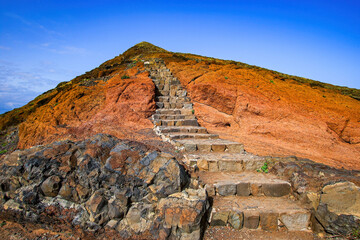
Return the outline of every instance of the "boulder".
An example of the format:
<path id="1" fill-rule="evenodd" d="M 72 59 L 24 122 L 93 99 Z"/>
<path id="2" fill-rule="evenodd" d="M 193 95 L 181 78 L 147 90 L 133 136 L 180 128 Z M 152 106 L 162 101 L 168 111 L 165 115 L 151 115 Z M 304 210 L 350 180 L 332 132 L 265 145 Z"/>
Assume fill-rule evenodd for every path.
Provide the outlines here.
<path id="1" fill-rule="evenodd" d="M 132 205 L 129 210 L 127 214 L 125 219 L 120 222 L 123 223 L 119 225 L 118 230 L 119 231 L 120 231 L 127 228 L 130 229 L 137 234 L 145 232 L 147 230 L 149 230 L 154 220 L 155 214 L 155 210 L 153 205 L 151 204 L 145 204 L 140 202 Z"/>
<path id="2" fill-rule="evenodd" d="M 60 177 L 56 176 L 50 176 L 42 183 L 41 188 L 42 191 L 44 195 L 49 197 L 53 197 L 57 196 L 58 193 L 60 188 L 61 183 L 60 185 L 61 180 Z"/>
<path id="3" fill-rule="evenodd" d="M 104 196 L 104 189 L 100 189 L 95 192 L 94 193 L 89 199 L 86 203 L 86 208 L 90 215 L 90 221 L 94 222 L 100 225 L 101 225 L 105 223 L 109 220 L 108 211 L 107 201 Z"/>
<path id="4" fill-rule="evenodd" d="M 123 218 L 126 213 L 128 205 L 128 197 L 127 197 L 125 192 L 117 191 L 116 191 L 113 197 L 109 200 L 108 204 L 109 214 L 109 218 L 112 219 L 119 219 Z"/>
<path id="5" fill-rule="evenodd" d="M 354 229 L 360 229 L 360 188 L 355 185 L 354 183 L 346 181 L 347 182 L 341 182 L 330 184 L 324 186 L 320 195 L 320 200 L 319 205 L 315 213 L 315 217 L 317 220 L 323 227 L 326 232 L 333 234 L 347 235 L 353 232 Z"/>
<path id="6" fill-rule="evenodd" d="M 156 190 L 155 194 L 159 197 L 167 197 L 167 196 L 177 192 L 181 191 L 183 186 L 184 186 L 189 182 L 189 178 L 185 171 L 184 167 L 179 164 L 174 158 L 171 158 L 165 165 L 161 167 L 159 171 L 156 175 L 153 181 L 154 181 L 155 188 Z"/>
<path id="7" fill-rule="evenodd" d="M 193 239 L 200 239 L 200 231 L 201 225 L 204 219 L 206 210 L 208 209 L 209 205 L 206 193 L 204 189 L 200 189 L 196 190 L 192 189 L 185 189 L 187 190 L 170 195 L 166 198 L 162 198 L 158 204 L 158 214 L 161 219 L 163 219 L 163 227 L 166 229 L 172 228 L 171 235 L 176 238 L 176 237 L 180 238 L 184 233 L 189 234 L 193 233 Z"/>
<path id="8" fill-rule="evenodd" d="M 166 197 L 171 194 L 181 191 L 182 187 L 188 183 L 189 179 L 185 171 L 184 167 L 180 165 L 174 157 L 170 154 L 164 153 L 153 152 L 149 154 L 139 162 L 143 167 L 139 173 L 138 177 L 144 180 L 147 184 L 153 183 L 152 191 L 159 197 Z"/>

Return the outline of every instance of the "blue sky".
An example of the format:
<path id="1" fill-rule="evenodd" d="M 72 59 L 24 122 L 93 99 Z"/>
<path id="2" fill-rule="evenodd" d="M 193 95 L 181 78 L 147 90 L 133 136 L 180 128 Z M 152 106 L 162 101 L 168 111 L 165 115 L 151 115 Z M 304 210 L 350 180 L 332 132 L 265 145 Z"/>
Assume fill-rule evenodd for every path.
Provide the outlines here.
<path id="1" fill-rule="evenodd" d="M 40 94 L 56 86 L 59 82 L 67 81 L 96 67 L 105 61 L 118 55 L 130 47 L 142 41 L 147 41 L 171 51 L 193 53 L 218 58 L 235 60 L 290 74 L 338 85 L 360 88 L 360 2 L 356 0 L 311 0 L 294 0 L 198 1 L 161 1 L 113 1 L 109 0 L 95 1 L 11 0 L 0 0 L 0 85 L 0 113 L 22 106 Z"/>

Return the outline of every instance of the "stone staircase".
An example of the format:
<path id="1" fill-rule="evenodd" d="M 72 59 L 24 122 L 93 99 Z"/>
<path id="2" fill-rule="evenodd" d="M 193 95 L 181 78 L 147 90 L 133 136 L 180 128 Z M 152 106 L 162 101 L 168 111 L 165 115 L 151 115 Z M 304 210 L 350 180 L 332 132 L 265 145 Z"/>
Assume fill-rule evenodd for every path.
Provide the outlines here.
<path id="1" fill-rule="evenodd" d="M 273 175 L 256 171 L 264 165 L 267 159 L 245 152 L 242 144 L 228 140 L 220 139 L 218 135 L 209 133 L 206 128 L 199 126 L 193 108 L 191 101 L 179 80 L 173 76 L 162 60 L 157 59 L 151 62 L 145 62 L 145 67 L 156 86 L 156 112 L 152 117 L 155 126 L 154 130 L 163 140 L 171 143 L 184 154 L 184 161 L 192 170 L 192 177 L 196 179 L 201 187 L 205 188 L 212 201 L 212 209 L 209 219 L 210 226 L 230 226 L 236 229 L 247 228 L 274 231 L 285 229 L 289 231 L 310 231 L 310 212 L 291 199 L 291 183 L 279 179 Z"/>

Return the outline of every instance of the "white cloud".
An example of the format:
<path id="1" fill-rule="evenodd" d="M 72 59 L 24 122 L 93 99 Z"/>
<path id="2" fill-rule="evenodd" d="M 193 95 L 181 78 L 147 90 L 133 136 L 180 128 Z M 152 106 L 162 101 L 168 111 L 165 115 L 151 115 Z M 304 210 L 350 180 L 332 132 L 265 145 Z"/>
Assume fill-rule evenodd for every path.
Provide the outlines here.
<path id="1" fill-rule="evenodd" d="M 0 89 L 0 113 L 10 110 L 14 108 L 22 106 L 40 94 L 56 86 L 58 81 L 43 77 L 43 76 L 37 73 L 33 73 L 22 71 L 14 64 L 9 62 L 0 60 L 0 85 L 2 86 Z"/>
<path id="2" fill-rule="evenodd" d="M 16 104 L 17 103 L 11 102 L 6 102 L 5 105 L 10 108 L 15 108 Z"/>

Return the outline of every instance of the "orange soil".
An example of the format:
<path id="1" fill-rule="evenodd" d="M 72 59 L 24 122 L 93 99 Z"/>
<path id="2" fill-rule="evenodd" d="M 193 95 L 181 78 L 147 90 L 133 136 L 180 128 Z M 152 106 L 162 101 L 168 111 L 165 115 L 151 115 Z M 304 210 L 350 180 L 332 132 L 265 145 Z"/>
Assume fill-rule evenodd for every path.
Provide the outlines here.
<path id="1" fill-rule="evenodd" d="M 180 62 L 172 62 L 168 60 L 167 66 L 187 89 L 194 104 L 195 112 L 200 124 L 205 127 L 211 132 L 219 134 L 223 138 L 243 142 L 246 150 L 261 155 L 269 155 L 282 156 L 295 155 L 299 157 L 308 158 L 334 167 L 360 170 L 360 101 L 323 88 L 312 88 L 305 84 L 301 84 L 292 80 L 280 80 L 270 71 L 259 69 L 244 69 L 232 64 L 222 65 L 202 61 L 198 62 L 191 60 Z"/>
<path id="2" fill-rule="evenodd" d="M 120 138 L 139 140 L 153 139 L 143 130 L 153 128 L 149 118 L 155 109 L 154 94 L 154 85 L 140 62 L 130 69 L 125 69 L 128 63 L 137 60 L 157 57 L 165 59 L 167 66 L 187 89 L 194 103 L 195 113 L 201 125 L 208 128 L 210 132 L 219 134 L 223 138 L 243 142 L 247 151 L 261 155 L 285 156 L 294 155 L 330 165 L 335 167 L 360 170 L 360 101 L 331 90 L 319 87 L 311 87 L 306 83 L 300 83 L 290 78 L 283 78 L 277 73 L 264 69 L 234 64 L 230 61 L 226 61 L 188 54 L 172 53 L 147 43 L 140 43 L 117 57 L 104 63 L 99 67 L 61 86 L 42 95 L 23 107 L 0 116 L 0 130 L 5 129 L 9 126 L 16 126 L 19 122 L 19 148 L 25 148 L 35 145 L 44 144 L 63 139 L 81 140 L 95 133 L 108 133 Z M 83 79 L 107 76 L 110 74 L 114 77 L 106 82 L 99 80 L 96 86 L 80 86 Z M 131 79 L 120 79 L 124 74 L 129 75 Z"/>
<path id="3" fill-rule="evenodd" d="M 138 72 L 143 69 L 143 65 L 139 62 L 136 66 L 128 70 L 121 69 L 108 82 L 100 81 L 94 86 L 82 86 L 79 84 L 74 84 L 71 89 L 59 93 L 48 103 L 38 108 L 31 114 L 27 117 L 25 122 L 21 123 L 19 127 L 19 148 L 25 148 L 39 144 L 45 144 L 64 139 L 80 140 L 97 133 L 104 133 L 111 134 L 119 138 L 123 138 L 140 140 L 144 137 L 138 132 L 143 129 L 152 128 L 152 122 L 147 118 L 151 116 L 155 109 L 154 94 L 155 94 L 154 85 L 146 72 Z M 131 77 L 129 79 L 120 79 L 125 74 Z"/>

